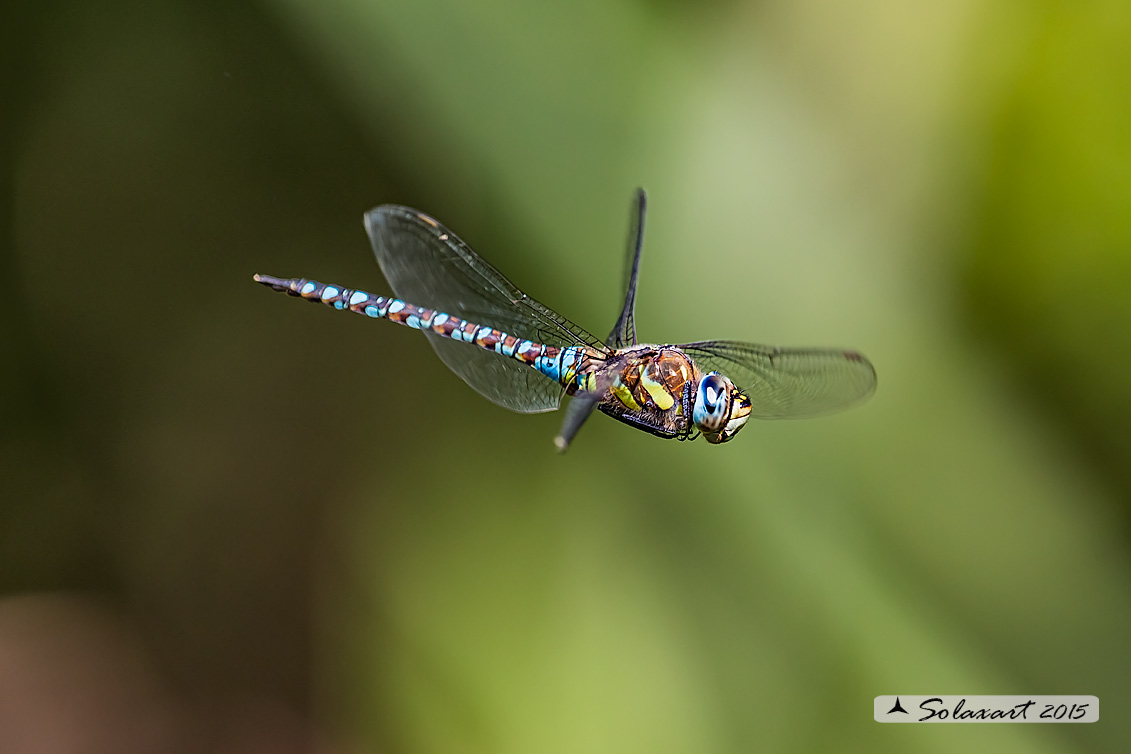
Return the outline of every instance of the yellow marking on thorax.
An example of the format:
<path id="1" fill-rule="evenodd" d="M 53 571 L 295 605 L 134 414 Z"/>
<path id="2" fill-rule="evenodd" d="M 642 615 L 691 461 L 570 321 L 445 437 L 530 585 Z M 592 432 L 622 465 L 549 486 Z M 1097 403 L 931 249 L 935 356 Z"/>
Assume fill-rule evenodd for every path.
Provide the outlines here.
<path id="1" fill-rule="evenodd" d="M 675 401 L 673 396 L 669 393 L 664 384 L 653 379 L 648 370 L 644 370 L 641 375 L 641 383 L 656 405 L 661 410 L 668 410 L 674 405 Z"/>
<path id="2" fill-rule="evenodd" d="M 632 394 L 632 391 L 618 379 L 617 379 L 610 388 L 610 392 L 627 408 L 631 410 L 639 410 L 641 407 Z"/>

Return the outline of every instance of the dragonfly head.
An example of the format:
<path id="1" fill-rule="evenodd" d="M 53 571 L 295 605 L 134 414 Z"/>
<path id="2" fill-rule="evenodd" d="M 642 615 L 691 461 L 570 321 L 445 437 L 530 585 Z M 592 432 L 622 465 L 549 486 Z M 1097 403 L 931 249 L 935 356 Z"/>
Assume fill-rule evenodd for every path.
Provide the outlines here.
<path id="1" fill-rule="evenodd" d="M 750 399 L 743 393 L 726 377 L 717 372 L 710 372 L 701 379 L 697 387 L 692 414 L 693 423 L 709 443 L 718 444 L 730 440 L 747 422 L 751 409 Z"/>

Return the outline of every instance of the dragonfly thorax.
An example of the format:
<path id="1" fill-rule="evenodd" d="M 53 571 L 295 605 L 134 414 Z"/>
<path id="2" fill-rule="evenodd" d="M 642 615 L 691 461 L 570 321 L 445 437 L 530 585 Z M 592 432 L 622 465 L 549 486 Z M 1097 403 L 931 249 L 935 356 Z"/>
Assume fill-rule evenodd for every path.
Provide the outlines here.
<path id="1" fill-rule="evenodd" d="M 640 344 L 622 351 L 604 363 L 601 369 L 603 374 L 595 381 L 605 387 L 598 407 L 601 411 L 621 421 L 663 437 L 687 439 L 698 429 L 713 443 L 728 440 L 742 423 L 732 424 L 732 413 L 741 413 L 742 400 L 734 400 L 739 394 L 729 380 L 716 374 L 708 391 L 701 387 L 706 378 L 690 357 L 676 346 Z M 712 409 L 708 412 L 705 400 L 709 395 Z M 694 417 L 698 405 L 702 422 Z"/>

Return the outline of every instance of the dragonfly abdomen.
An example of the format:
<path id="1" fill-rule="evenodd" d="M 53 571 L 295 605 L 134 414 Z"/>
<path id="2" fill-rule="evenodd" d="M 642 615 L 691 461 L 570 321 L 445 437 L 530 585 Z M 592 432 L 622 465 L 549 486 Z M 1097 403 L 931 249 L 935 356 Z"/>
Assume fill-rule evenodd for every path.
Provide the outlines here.
<path id="1" fill-rule="evenodd" d="M 550 379 L 563 385 L 571 394 L 585 387 L 587 372 L 581 369 L 588 353 L 581 347 L 560 348 L 525 339 L 433 309 L 424 308 L 398 299 L 301 278 L 285 279 L 256 274 L 254 280 L 277 291 L 342 310 L 347 310 L 373 318 L 384 319 L 415 329 L 473 345 L 528 364 Z"/>

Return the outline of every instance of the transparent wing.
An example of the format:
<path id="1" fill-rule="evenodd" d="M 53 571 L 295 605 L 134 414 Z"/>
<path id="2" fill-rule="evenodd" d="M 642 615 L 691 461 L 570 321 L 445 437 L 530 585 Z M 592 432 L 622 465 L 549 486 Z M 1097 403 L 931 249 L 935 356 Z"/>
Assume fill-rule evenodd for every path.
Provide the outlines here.
<path id="1" fill-rule="evenodd" d="M 395 295 L 410 303 L 431 308 L 526 339 L 554 346 L 590 345 L 605 350 L 598 339 L 525 294 L 451 232 L 430 217 L 407 207 L 385 205 L 366 213 L 365 224 L 378 262 Z M 500 406 L 525 414 L 553 410 L 560 404 L 563 388 L 527 365 L 467 344 L 424 332 L 441 360 L 477 392 Z"/>
<path id="2" fill-rule="evenodd" d="M 867 359 L 855 351 L 831 349 L 800 349 L 780 348 L 735 341 L 702 341 L 678 346 L 694 359 L 704 371 L 718 371 L 728 377 L 748 395 L 752 404 L 751 416 L 764 419 L 806 418 L 842 410 L 862 401 L 874 392 L 876 385 L 875 369 Z"/>
<path id="3" fill-rule="evenodd" d="M 630 218 L 630 229 L 627 245 L 627 259 L 625 275 L 626 283 L 626 292 L 621 314 L 606 342 L 610 347 L 621 348 L 627 345 L 636 345 L 634 314 L 635 295 L 643 238 L 644 225 L 646 210 L 646 195 L 643 189 L 637 189 L 633 202 Z"/>

